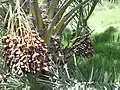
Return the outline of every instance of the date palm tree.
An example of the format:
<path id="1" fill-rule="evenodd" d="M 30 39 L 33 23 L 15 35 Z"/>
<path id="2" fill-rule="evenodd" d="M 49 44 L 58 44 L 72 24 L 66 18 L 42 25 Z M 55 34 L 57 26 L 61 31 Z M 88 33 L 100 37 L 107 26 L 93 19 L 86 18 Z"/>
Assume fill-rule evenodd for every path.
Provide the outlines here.
<path id="1" fill-rule="evenodd" d="M 28 75 L 23 77 L 23 81 L 26 82 L 28 81 L 24 79 L 28 79 L 29 83 L 27 83 L 31 88 L 31 90 L 39 90 L 39 88 L 43 88 L 46 90 L 54 89 L 54 90 L 58 89 L 63 90 L 67 88 L 71 90 L 70 85 L 77 86 L 73 89 L 77 89 L 77 87 L 82 86 L 85 83 L 84 78 L 82 78 L 83 83 L 77 83 L 73 80 L 71 79 L 67 68 L 67 64 L 68 60 L 72 58 L 73 59 L 75 63 L 75 67 L 77 67 L 76 59 L 78 59 L 75 57 L 87 57 L 92 60 L 93 56 L 93 48 L 91 39 L 89 37 L 92 31 L 87 24 L 87 22 L 89 18 L 94 10 L 96 6 L 102 0 L 2 0 L 0 1 L 1 5 L 1 13 L 2 11 L 1 17 L 3 18 L 4 16 L 5 20 L 0 19 L 2 20 L 4 24 L 3 30 L 1 31 L 6 31 L 0 36 L 7 35 L 7 31 L 10 35 L 12 32 L 16 32 L 18 36 L 22 37 L 23 35 L 24 38 L 24 34 L 22 35 L 19 31 L 31 32 L 32 29 L 36 30 L 39 35 L 37 36 L 41 38 L 43 38 L 42 39 L 46 45 L 48 50 L 48 52 L 44 54 L 45 58 L 45 60 L 47 59 L 47 67 L 43 67 L 42 69 L 43 70 L 38 73 L 34 75 L 30 73 L 26 72 L 24 74 Z M 76 23 L 75 28 L 76 29 L 71 31 L 72 33 L 67 43 L 68 44 L 63 47 L 62 46 L 62 40 L 63 36 L 67 33 L 66 26 L 72 21 Z M 91 78 L 90 78 L 88 83 L 84 86 L 90 88 L 88 87 L 94 83 L 92 81 L 91 83 Z M 81 48 L 84 44 L 88 47 Z M 25 30 L 21 30 L 24 29 L 20 27 L 24 26 Z M 92 78 L 93 71 L 91 71 L 91 76 Z M 22 82 L 21 85 L 27 85 Z M 45 48 L 44 45 L 40 48 Z M 113 2 L 117 0 L 111 0 Z M 45 85 L 48 88 L 44 88 Z M 31 30 L 26 30 L 26 29 L 30 29 Z M 25 22 L 23 21 L 21 20 L 25 20 Z M 9 66 L 10 68 L 13 66 Z M 13 23 L 16 22 L 18 23 Z M 15 29 L 17 30 L 12 30 Z"/>

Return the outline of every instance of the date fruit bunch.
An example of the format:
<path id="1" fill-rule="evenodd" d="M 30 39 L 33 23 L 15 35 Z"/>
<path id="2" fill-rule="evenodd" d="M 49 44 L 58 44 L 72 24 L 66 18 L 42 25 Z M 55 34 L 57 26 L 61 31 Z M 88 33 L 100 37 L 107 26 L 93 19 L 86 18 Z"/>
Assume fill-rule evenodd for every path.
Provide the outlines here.
<path id="1" fill-rule="evenodd" d="M 93 42 L 91 38 L 92 37 L 84 37 L 84 39 L 81 43 L 81 39 L 80 42 L 79 41 L 77 45 L 74 49 L 74 53 L 78 56 L 85 57 L 89 57 L 87 58 L 92 57 L 93 57 Z"/>
<path id="2" fill-rule="evenodd" d="M 34 73 L 34 75 L 37 71 L 38 72 L 42 70 L 42 67 L 44 67 L 45 60 L 46 56 L 45 58 L 45 53 L 47 52 L 47 48 L 45 43 L 43 39 L 39 37 L 38 37 L 37 33 L 33 30 L 31 32 L 27 32 L 22 36 L 20 36 L 14 32 L 2 37 L 2 41 L 5 54 L 6 59 L 6 63 L 11 70 L 11 71 L 16 72 L 19 76 L 23 75 L 23 72 Z"/>

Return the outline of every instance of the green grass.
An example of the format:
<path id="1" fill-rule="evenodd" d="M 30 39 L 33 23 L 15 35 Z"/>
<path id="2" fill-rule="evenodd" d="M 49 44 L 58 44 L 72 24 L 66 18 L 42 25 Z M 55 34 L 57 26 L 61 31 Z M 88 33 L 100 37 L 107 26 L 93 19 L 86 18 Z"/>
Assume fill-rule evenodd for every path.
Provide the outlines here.
<path id="1" fill-rule="evenodd" d="M 120 31 L 120 13 L 119 8 L 120 10 L 120 4 L 115 4 L 108 2 L 103 2 L 102 4 L 104 5 L 98 5 L 90 18 L 88 22 L 89 26 L 96 31 L 94 33 L 98 32 L 96 33 L 98 33 L 102 32 L 108 28 L 109 26 L 113 26 L 117 28 L 119 28 Z"/>

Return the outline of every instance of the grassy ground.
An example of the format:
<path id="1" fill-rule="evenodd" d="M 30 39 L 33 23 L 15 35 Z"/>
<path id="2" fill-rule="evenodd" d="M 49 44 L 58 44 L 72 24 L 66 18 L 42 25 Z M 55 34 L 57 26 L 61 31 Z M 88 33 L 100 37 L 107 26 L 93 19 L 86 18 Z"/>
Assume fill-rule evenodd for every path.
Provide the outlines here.
<path id="1" fill-rule="evenodd" d="M 89 20 L 88 23 L 91 28 L 95 30 L 94 34 L 95 33 L 97 32 L 98 33 L 102 32 L 108 28 L 109 26 L 113 26 L 120 30 L 120 14 L 119 10 L 120 8 L 120 4 L 113 3 L 115 4 L 108 2 L 103 2 L 101 6 L 100 3 L 96 8 Z"/>

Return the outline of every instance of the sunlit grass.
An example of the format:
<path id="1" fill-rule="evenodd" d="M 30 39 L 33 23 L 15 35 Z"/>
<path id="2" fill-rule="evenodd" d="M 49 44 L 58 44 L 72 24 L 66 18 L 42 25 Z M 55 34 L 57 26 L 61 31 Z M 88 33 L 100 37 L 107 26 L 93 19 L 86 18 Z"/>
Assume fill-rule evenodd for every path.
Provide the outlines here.
<path id="1" fill-rule="evenodd" d="M 96 8 L 89 20 L 88 23 L 91 28 L 95 30 L 94 34 L 95 33 L 97 32 L 98 33 L 102 32 L 108 28 L 109 26 L 113 26 L 117 28 L 119 28 L 120 31 L 120 15 L 119 8 L 120 10 L 120 5 L 115 3 L 115 4 L 108 2 L 104 2 L 104 4 L 103 2 L 101 6 L 100 3 Z"/>

